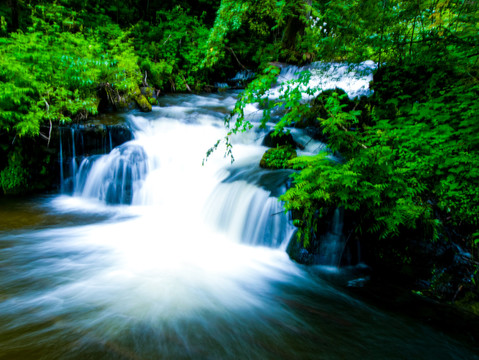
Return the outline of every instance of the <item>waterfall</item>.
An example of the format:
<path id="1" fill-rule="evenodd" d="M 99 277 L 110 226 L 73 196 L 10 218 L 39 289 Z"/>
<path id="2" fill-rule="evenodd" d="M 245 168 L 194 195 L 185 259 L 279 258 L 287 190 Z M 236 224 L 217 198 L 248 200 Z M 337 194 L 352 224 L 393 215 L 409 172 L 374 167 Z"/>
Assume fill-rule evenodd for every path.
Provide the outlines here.
<path id="1" fill-rule="evenodd" d="M 276 197 L 282 192 L 278 188 L 283 186 L 289 173 L 270 171 L 262 171 L 279 180 L 271 181 L 267 190 L 247 175 L 232 181 L 231 176 L 238 168 L 259 171 L 259 161 L 266 148 L 261 146 L 254 133 L 235 137 L 235 153 L 243 158 L 232 166 L 217 152 L 202 167 L 202 161 L 207 149 L 223 135 L 222 124 L 225 110 L 217 107 L 226 105 L 215 102 L 215 96 L 210 96 L 211 102 L 209 109 L 204 97 L 199 96 L 186 102 L 173 98 L 168 99 L 174 106 L 156 108 L 148 115 L 128 115 L 128 121 L 134 132 L 134 139 L 114 149 L 107 154 L 84 157 L 74 176 L 74 196 L 80 199 L 99 201 L 109 205 L 132 205 L 135 209 L 164 214 L 162 219 L 171 224 L 176 223 L 178 219 L 195 218 L 205 219 L 207 225 L 229 236 L 230 241 L 252 245 L 285 249 L 294 230 L 290 215 L 285 213 L 282 205 Z M 229 96 L 224 100 L 229 109 L 234 105 L 234 99 Z"/>
<path id="2" fill-rule="evenodd" d="M 64 181 L 63 162 L 63 147 L 62 134 L 62 130 L 63 129 L 59 128 L 59 157 L 60 177 L 60 190 L 62 194 L 64 191 Z"/>
<path id="3" fill-rule="evenodd" d="M 75 141 L 75 130 L 72 126 L 71 130 L 72 148 L 71 169 L 70 167 L 71 178 L 74 179 L 75 179 L 77 172 L 76 150 Z M 75 183 L 73 183 L 73 191 L 75 191 Z"/>
<path id="4" fill-rule="evenodd" d="M 166 219 L 188 216 L 202 218 L 210 226 L 228 235 L 230 240 L 247 244 L 285 249 L 295 229 L 289 214 L 285 213 L 277 197 L 285 191 L 288 174 L 276 171 L 267 171 L 269 177 L 277 179 L 265 187 L 261 182 L 265 174 L 259 175 L 259 161 L 266 148 L 261 146 L 262 138 L 275 124 L 269 124 L 266 130 L 233 136 L 235 157 L 241 160 L 232 166 L 218 156 L 208 161 L 206 167 L 200 167 L 207 148 L 223 137 L 223 116 L 234 107 L 235 97 L 225 92 L 223 95 L 186 97 L 182 95 L 163 98 L 164 106 L 154 108 L 151 114 L 131 114 L 127 116 L 128 125 L 133 131 L 133 139 L 114 149 L 112 142 L 112 135 L 108 128 L 101 140 L 102 151 L 110 153 L 86 156 L 83 145 L 82 159 L 78 167 L 74 128 L 72 134 L 71 184 L 74 197 L 98 201 L 110 205 L 132 205 L 137 209 L 155 208 L 155 212 L 164 213 Z M 370 75 L 374 64 L 364 63 L 353 71 L 345 64 L 314 63 L 304 67 L 282 66 L 279 82 L 298 78 L 298 72 L 308 70 L 312 75 L 308 86 L 321 89 L 339 86 L 344 88 L 350 96 L 366 93 Z M 334 228 L 324 238 L 321 246 L 320 263 L 335 266 L 339 264 L 342 251 L 342 217 L 337 210 L 333 220 Z M 301 153 L 306 154 L 316 153 L 325 146 L 321 142 L 305 139 L 303 143 L 309 144 Z M 261 120 L 261 111 L 256 104 L 249 104 L 245 110 L 252 122 Z M 299 129 L 293 129 L 292 134 L 299 139 L 304 139 L 306 135 Z M 251 74 L 245 72 L 237 75 L 236 79 L 247 80 Z M 279 96 L 279 87 L 270 91 L 270 96 Z"/>
<path id="5" fill-rule="evenodd" d="M 343 223 L 343 213 L 342 209 L 337 208 L 334 212 L 331 222 L 330 230 L 322 237 L 319 250 L 319 264 L 328 266 L 339 267 L 344 248 Z"/>
<path id="6" fill-rule="evenodd" d="M 331 63 L 317 62 L 301 67 L 293 65 L 281 65 L 281 70 L 278 79 L 278 86 L 270 90 L 269 97 L 279 97 L 281 93 L 279 84 L 294 80 L 298 80 L 301 72 L 310 72 L 310 77 L 309 82 L 305 86 L 301 85 L 302 89 L 308 87 L 314 91 L 309 95 L 303 94 L 303 100 L 309 100 L 318 96 L 321 91 L 330 89 L 341 88 L 347 93 L 350 98 L 371 94 L 369 86 L 376 64 L 371 61 L 366 61 L 360 64 Z"/>
<path id="7" fill-rule="evenodd" d="M 90 198 L 94 198 L 109 204 L 130 204 L 136 189 L 140 186 L 139 184 L 144 178 L 147 171 L 146 155 L 144 151 L 141 147 L 132 145 L 123 145 L 113 150 L 109 155 L 86 157 L 81 163 L 80 168 L 75 177 L 74 195 Z"/>
<path id="8" fill-rule="evenodd" d="M 109 144 L 109 151 L 111 152 L 113 149 L 113 145 L 111 131 L 108 127 L 107 130 L 108 130 Z"/>
<path id="9" fill-rule="evenodd" d="M 209 198 L 208 209 L 208 220 L 214 223 L 232 238 L 251 245 L 260 245 L 280 248 L 285 249 L 295 229 L 292 224 L 290 215 L 285 213 L 282 205 L 270 192 L 243 181 L 236 181 L 232 183 L 220 184 Z"/>
<path id="10" fill-rule="evenodd" d="M 262 138 L 274 124 L 258 133 L 250 132 L 233 137 L 235 157 L 241 159 L 233 166 L 220 157 L 221 149 L 202 167 L 202 161 L 207 149 L 224 135 L 223 118 L 234 107 L 235 97 L 226 93 L 217 95 L 186 97 L 182 95 L 162 98 L 166 106 L 154 107 L 151 114 L 131 114 L 127 116 L 128 125 L 133 131 L 133 139 L 113 149 L 111 132 L 102 140 L 106 151 L 106 141 L 110 141 L 110 153 L 83 157 L 77 170 L 74 132 L 72 128 L 72 172 L 73 193 L 76 198 L 94 200 L 110 205 L 132 205 L 136 210 L 151 208 L 165 216 L 165 220 L 175 224 L 177 218 L 194 217 L 204 219 L 206 224 L 228 235 L 230 240 L 245 244 L 285 249 L 294 231 L 290 214 L 285 213 L 277 197 L 285 191 L 288 174 L 276 171 L 267 171 L 270 177 L 278 179 L 265 187 L 256 177 L 259 167 L 259 161 L 266 148 L 261 146 Z M 362 73 L 370 71 L 373 65 L 366 63 L 353 73 L 346 65 L 315 63 L 306 67 L 284 66 L 278 81 L 287 81 L 298 77 L 298 72 L 307 70 L 312 73 L 309 86 L 326 87 L 342 87 L 352 96 L 367 92 L 369 78 Z M 321 246 L 320 263 L 335 266 L 339 265 L 342 249 L 342 218 L 338 210 L 334 217 L 332 231 L 325 236 Z M 303 154 L 317 153 L 325 144 L 307 139 Z M 245 111 L 253 122 L 261 120 L 261 110 L 254 104 L 249 104 Z M 291 132 L 300 139 L 305 136 L 298 128 Z M 279 96 L 279 89 L 271 89 L 270 96 Z M 331 73 L 340 73 L 339 79 L 333 80 Z M 243 73 L 237 77 L 246 79 L 251 74 Z M 327 80 L 321 80 L 324 73 L 330 74 Z M 235 176 L 241 168 L 244 176 Z"/>

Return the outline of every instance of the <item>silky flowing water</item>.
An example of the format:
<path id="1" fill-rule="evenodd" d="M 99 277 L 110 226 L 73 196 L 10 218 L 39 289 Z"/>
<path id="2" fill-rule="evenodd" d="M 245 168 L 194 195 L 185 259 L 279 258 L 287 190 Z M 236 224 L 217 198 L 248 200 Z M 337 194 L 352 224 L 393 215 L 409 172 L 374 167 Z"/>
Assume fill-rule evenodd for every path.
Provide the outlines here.
<path id="1" fill-rule="evenodd" d="M 71 178 L 72 193 L 26 199 L 6 200 L 0 205 L 0 358 L 5 359 L 469 359 L 477 357 L 473 348 L 434 329 L 399 315 L 386 313 L 348 296 L 322 278 L 317 268 L 300 266 L 289 259 L 285 249 L 295 230 L 276 197 L 286 188 L 289 171 L 262 171 L 257 165 L 266 148 L 260 145 L 265 132 L 252 132 L 234 139 L 235 164 L 231 165 L 220 149 L 202 166 L 206 150 L 224 135 L 223 117 L 234 105 L 236 93 L 165 96 L 150 114 L 130 113 L 124 119 L 134 130 L 134 139 L 104 155 L 73 159 Z M 308 146 L 311 151 L 322 146 L 314 142 Z"/>

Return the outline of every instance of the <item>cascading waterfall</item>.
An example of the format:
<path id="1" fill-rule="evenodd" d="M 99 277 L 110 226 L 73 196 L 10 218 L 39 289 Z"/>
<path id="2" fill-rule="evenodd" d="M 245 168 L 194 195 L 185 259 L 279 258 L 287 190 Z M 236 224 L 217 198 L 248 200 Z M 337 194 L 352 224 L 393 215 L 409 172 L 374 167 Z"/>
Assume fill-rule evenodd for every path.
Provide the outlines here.
<path id="1" fill-rule="evenodd" d="M 227 162 L 218 157 L 209 160 L 203 168 L 201 164 L 205 151 L 223 133 L 220 126 L 224 113 L 211 111 L 198 115 L 197 105 L 192 103 L 176 107 L 157 108 L 151 116 L 132 115 L 128 118 L 134 129 L 135 139 L 112 150 L 109 154 L 85 157 L 81 163 L 74 179 L 74 195 L 81 198 L 98 200 L 110 204 L 130 204 L 136 206 L 150 206 L 162 213 L 167 209 L 167 217 L 180 213 L 202 218 L 206 217 L 211 226 L 221 228 L 235 240 L 243 243 L 273 247 L 285 247 L 293 232 L 290 216 L 286 214 L 276 197 L 256 184 L 248 183 L 248 179 L 238 182 L 223 182 L 224 178 L 235 166 L 229 167 Z M 246 153 L 249 157 L 238 166 L 245 168 L 259 168 L 259 160 L 265 149 L 259 142 L 250 144 L 248 140 L 237 139 L 238 151 Z"/>
<path id="2" fill-rule="evenodd" d="M 140 186 L 139 183 L 144 179 L 148 166 L 146 162 L 146 155 L 141 147 L 132 145 L 123 145 L 113 150 L 109 155 L 92 156 L 85 158 L 82 162 L 78 172 L 75 177 L 74 188 L 74 195 L 84 197 L 97 199 L 105 202 L 109 204 L 131 204 L 135 190 Z"/>
<path id="3" fill-rule="evenodd" d="M 285 248 L 294 231 L 289 214 L 284 214 L 282 206 L 277 200 L 279 190 L 264 189 L 248 177 L 231 182 L 212 174 L 223 172 L 223 177 L 227 178 L 228 171 L 235 168 L 225 169 L 225 162 L 210 161 L 206 169 L 198 170 L 201 159 L 195 154 L 203 154 L 207 148 L 223 135 L 220 126 L 225 111 L 215 112 L 216 105 L 202 110 L 203 114 L 198 114 L 198 105 L 205 105 L 203 98 L 197 104 L 192 100 L 157 109 L 149 116 L 131 115 L 128 120 L 135 131 L 135 139 L 112 150 L 106 155 L 84 157 L 77 170 L 74 132 L 72 128 L 72 155 L 71 178 L 74 196 L 98 200 L 110 204 L 130 204 L 140 206 L 157 206 L 188 209 L 193 204 L 202 204 L 202 209 L 196 209 L 197 213 L 205 212 L 207 222 L 221 228 L 233 238 L 244 243 Z M 309 85 L 326 88 L 341 86 L 353 96 L 367 93 L 367 85 L 373 64 L 363 63 L 357 72 L 347 72 L 347 66 L 315 63 L 303 68 L 289 66 L 283 67 L 279 79 L 286 81 L 297 78 L 300 71 L 309 70 L 313 74 Z M 251 133 L 236 137 L 235 141 L 239 152 L 256 153 L 240 165 L 247 168 L 258 168 L 258 162 L 265 149 L 260 146 L 261 138 L 267 131 L 263 131 L 263 135 Z M 326 265 L 337 265 L 340 261 L 330 254 L 330 249 L 341 246 L 341 234 L 328 233 L 325 238 L 320 262 Z M 309 139 L 304 153 L 316 152 L 325 145 Z M 254 105 L 249 105 L 247 111 L 254 122 L 260 119 L 261 111 Z M 279 96 L 278 89 L 272 89 L 270 96 Z M 304 138 L 304 134 L 293 130 L 298 139 Z M 245 73 L 241 73 L 236 78 L 246 78 Z M 181 184 L 179 195 L 171 189 L 178 189 Z M 324 73 L 330 74 L 324 81 Z M 335 79 L 332 73 L 340 73 Z M 109 132 L 109 140 L 111 148 L 111 133 Z M 230 107 L 234 101 L 228 99 Z M 198 178 L 205 178 L 198 184 Z"/>
<path id="4" fill-rule="evenodd" d="M 311 97 L 317 96 L 319 92 L 324 90 L 338 88 L 344 89 L 350 98 L 370 94 L 369 83 L 372 79 L 373 70 L 377 67 L 375 63 L 371 61 L 366 61 L 358 65 L 351 65 L 339 63 L 330 63 L 316 62 L 303 67 L 291 66 L 284 66 L 281 70 L 279 77 L 280 81 L 284 82 L 299 78 L 299 73 L 306 71 L 310 73 L 311 77 L 308 84 L 309 88 L 318 89 Z"/>
<path id="5" fill-rule="evenodd" d="M 344 89 L 350 98 L 365 95 L 370 95 L 369 83 L 372 79 L 373 70 L 377 67 L 373 61 L 366 61 L 360 64 L 352 64 L 315 62 L 305 66 L 301 67 L 293 65 L 277 64 L 281 69 L 278 78 L 278 86 L 270 90 L 269 97 L 279 97 L 280 93 L 279 88 L 279 84 L 294 80 L 298 80 L 301 72 L 309 72 L 311 76 L 307 86 L 313 89 L 317 89 L 309 98 L 315 97 L 323 90 L 338 88 Z M 239 71 L 232 80 L 243 81 L 252 78 L 254 73 L 247 71 Z"/>

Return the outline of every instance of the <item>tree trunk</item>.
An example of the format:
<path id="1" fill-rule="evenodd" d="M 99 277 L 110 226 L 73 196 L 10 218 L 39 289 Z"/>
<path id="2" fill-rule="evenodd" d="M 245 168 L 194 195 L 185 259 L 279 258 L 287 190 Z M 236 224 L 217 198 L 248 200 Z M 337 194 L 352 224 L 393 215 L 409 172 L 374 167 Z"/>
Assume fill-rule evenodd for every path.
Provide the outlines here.
<path id="1" fill-rule="evenodd" d="M 10 7 L 11 13 L 11 31 L 16 31 L 19 27 L 19 7 L 18 0 L 8 0 L 8 6 Z"/>
<path id="2" fill-rule="evenodd" d="M 309 8 L 313 2 L 310 0 L 298 0 L 294 6 L 294 9 L 292 14 L 288 16 L 285 30 L 284 30 L 282 39 L 283 47 L 287 49 L 294 49 L 296 40 L 297 34 L 304 34 L 305 25 L 301 18 L 302 15 L 308 18 L 309 14 Z"/>

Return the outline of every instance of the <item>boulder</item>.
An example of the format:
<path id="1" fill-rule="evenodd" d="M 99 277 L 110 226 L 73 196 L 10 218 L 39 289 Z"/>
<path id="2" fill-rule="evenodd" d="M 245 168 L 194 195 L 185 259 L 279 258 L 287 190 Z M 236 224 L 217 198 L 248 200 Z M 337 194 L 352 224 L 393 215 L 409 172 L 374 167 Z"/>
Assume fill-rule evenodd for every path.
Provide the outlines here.
<path id="1" fill-rule="evenodd" d="M 279 146 L 275 148 L 270 149 L 265 152 L 260 162 L 260 167 L 268 169 L 280 169 L 291 168 L 289 164 L 288 165 L 288 161 L 298 156 L 296 152 L 291 146 L 287 145 L 282 145 L 284 146 Z"/>
<path id="2" fill-rule="evenodd" d="M 285 133 L 274 135 L 274 131 L 270 131 L 264 138 L 262 145 L 272 148 L 282 147 L 283 146 L 289 146 L 294 149 L 299 148 L 304 150 L 304 146 L 296 142 L 293 137 L 290 133 Z"/>

